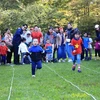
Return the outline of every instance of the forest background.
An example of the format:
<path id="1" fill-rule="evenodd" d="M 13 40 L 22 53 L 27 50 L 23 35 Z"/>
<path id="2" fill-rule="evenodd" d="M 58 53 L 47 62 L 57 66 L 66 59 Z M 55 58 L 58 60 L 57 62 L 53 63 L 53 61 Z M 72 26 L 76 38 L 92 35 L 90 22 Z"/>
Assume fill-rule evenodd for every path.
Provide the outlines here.
<path id="1" fill-rule="evenodd" d="M 78 27 L 79 29 L 82 33 L 87 32 L 89 32 L 93 34 L 92 36 L 95 34 L 94 29 L 94 25 L 96 24 L 100 24 L 100 0 L 0 0 L 0 31 L 2 35 L 3 33 L 6 28 L 10 28 L 13 34 L 15 31 L 15 30 L 23 24 L 26 23 L 30 26 L 39 25 L 37 26 L 41 27 L 43 32 L 47 31 L 47 28 L 51 26 L 57 27 L 58 26 L 66 27 L 67 23 L 70 22 L 73 24 L 73 27 Z"/>

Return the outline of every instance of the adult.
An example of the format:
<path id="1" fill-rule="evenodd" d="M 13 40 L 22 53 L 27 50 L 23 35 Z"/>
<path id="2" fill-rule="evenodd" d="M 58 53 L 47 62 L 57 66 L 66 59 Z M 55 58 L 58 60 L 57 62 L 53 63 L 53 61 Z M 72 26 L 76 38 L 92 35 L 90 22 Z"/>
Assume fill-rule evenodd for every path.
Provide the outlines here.
<path id="1" fill-rule="evenodd" d="M 4 39 L 6 44 L 9 49 L 7 53 L 7 64 L 11 64 L 12 53 L 13 51 L 13 46 L 12 42 L 13 36 L 9 28 L 8 27 L 5 31 L 5 32 L 4 36 L 5 34 Z"/>
<path id="2" fill-rule="evenodd" d="M 59 28 L 59 33 L 57 35 L 57 40 L 56 38 L 57 42 L 56 40 L 57 46 L 57 54 L 58 62 L 61 62 L 61 58 L 63 63 L 64 62 L 65 62 L 66 57 L 65 44 L 65 37 L 66 33 L 65 35 L 63 28 Z"/>
<path id="3" fill-rule="evenodd" d="M 66 43 L 66 49 L 68 57 L 68 62 L 72 62 L 73 57 L 72 52 L 72 46 L 70 44 L 71 40 L 73 37 L 73 28 L 71 24 L 72 23 L 68 23 L 66 31 L 67 36 Z"/>
<path id="4" fill-rule="evenodd" d="M 29 31 L 27 31 L 25 37 L 27 46 L 29 47 L 31 45 L 29 44 L 33 42 L 32 41 L 31 32 Z"/>
<path id="5" fill-rule="evenodd" d="M 55 32 L 54 31 L 52 27 L 51 26 L 46 34 L 45 33 L 44 40 L 44 44 L 46 44 L 46 41 L 49 40 L 52 45 L 52 56 L 54 57 L 53 53 L 54 55 L 54 47 L 56 43 L 56 41 L 57 33 Z"/>
<path id="6" fill-rule="evenodd" d="M 41 44 L 43 40 L 43 35 L 39 28 L 36 26 L 35 25 L 33 32 L 31 33 L 32 39 L 38 39 L 38 43 Z"/>
<path id="7" fill-rule="evenodd" d="M 23 30 L 24 32 L 27 28 L 28 26 L 29 25 L 25 24 L 23 26 L 17 29 L 13 37 L 13 42 L 11 43 L 13 43 L 14 57 L 14 64 L 19 64 L 19 58 L 18 51 L 18 47 L 21 42 L 21 34 L 23 34 Z"/>
<path id="8" fill-rule="evenodd" d="M 96 35 L 96 39 L 97 37 L 100 41 L 100 27 L 97 23 L 95 26 Z"/>

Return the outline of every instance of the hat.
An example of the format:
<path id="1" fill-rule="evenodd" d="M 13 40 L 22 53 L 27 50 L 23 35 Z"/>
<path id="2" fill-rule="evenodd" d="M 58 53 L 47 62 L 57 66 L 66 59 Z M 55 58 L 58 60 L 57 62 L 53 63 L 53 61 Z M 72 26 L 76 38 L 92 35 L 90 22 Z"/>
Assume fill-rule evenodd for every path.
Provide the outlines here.
<path id="1" fill-rule="evenodd" d="M 99 28 L 99 25 L 97 23 L 95 26 L 95 29 Z"/>
<path id="2" fill-rule="evenodd" d="M 32 33 L 29 31 L 26 32 L 27 36 L 28 35 Z"/>

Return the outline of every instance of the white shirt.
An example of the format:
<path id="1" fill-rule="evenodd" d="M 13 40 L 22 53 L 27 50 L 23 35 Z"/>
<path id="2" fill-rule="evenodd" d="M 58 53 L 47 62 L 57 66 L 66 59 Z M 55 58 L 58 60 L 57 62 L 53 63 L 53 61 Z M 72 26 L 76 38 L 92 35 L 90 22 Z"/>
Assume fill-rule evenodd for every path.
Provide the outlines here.
<path id="1" fill-rule="evenodd" d="M 92 49 L 92 45 L 93 41 L 92 38 L 89 38 L 89 43 L 90 43 L 88 48 Z"/>
<path id="2" fill-rule="evenodd" d="M 19 46 L 18 53 L 18 54 L 23 53 L 29 52 L 28 51 L 27 47 L 25 43 L 21 42 Z"/>

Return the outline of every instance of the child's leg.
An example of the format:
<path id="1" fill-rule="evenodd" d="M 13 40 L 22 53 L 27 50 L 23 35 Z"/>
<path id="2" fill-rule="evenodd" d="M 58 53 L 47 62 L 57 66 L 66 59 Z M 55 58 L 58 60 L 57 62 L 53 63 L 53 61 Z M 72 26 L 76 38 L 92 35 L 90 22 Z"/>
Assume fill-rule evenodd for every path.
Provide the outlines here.
<path id="1" fill-rule="evenodd" d="M 2 55 L 2 60 L 5 65 L 6 63 L 6 56 L 4 55 Z"/>
<path id="2" fill-rule="evenodd" d="M 35 74 L 36 62 L 33 62 L 32 60 L 32 75 L 36 75 Z"/>
<path id="3" fill-rule="evenodd" d="M 79 53 L 77 56 L 77 60 L 78 68 L 78 72 L 81 72 L 80 67 L 81 59 L 81 55 Z"/>
<path id="4" fill-rule="evenodd" d="M 48 64 L 48 58 L 49 54 L 46 54 L 46 61 Z"/>
<path id="5" fill-rule="evenodd" d="M 95 48 L 95 61 L 97 58 L 97 50 Z"/>
<path id="6" fill-rule="evenodd" d="M 76 55 L 74 55 L 73 58 L 73 63 L 72 70 L 74 71 L 76 67 Z"/>
<path id="7" fill-rule="evenodd" d="M 1 54 L 0 57 L 0 64 L 1 66 L 2 59 Z"/>
<path id="8" fill-rule="evenodd" d="M 37 69 L 41 69 L 42 67 L 42 61 L 41 60 L 37 62 L 36 61 Z"/>
<path id="9" fill-rule="evenodd" d="M 98 50 L 98 55 L 100 58 L 100 50 Z"/>
<path id="10" fill-rule="evenodd" d="M 21 61 L 22 65 L 24 62 L 24 58 L 25 54 L 23 53 L 21 53 Z"/>
<path id="11" fill-rule="evenodd" d="M 32 61 L 30 55 L 27 56 L 31 64 Z"/>

